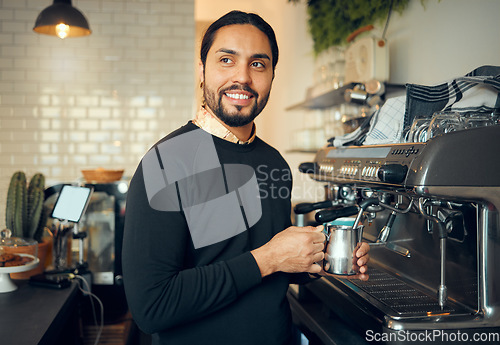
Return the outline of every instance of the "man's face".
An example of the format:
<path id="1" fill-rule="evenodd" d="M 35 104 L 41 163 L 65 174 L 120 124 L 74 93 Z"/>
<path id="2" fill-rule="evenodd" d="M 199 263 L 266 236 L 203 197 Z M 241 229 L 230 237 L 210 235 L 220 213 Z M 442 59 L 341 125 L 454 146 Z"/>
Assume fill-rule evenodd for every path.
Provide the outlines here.
<path id="1" fill-rule="evenodd" d="M 203 91 L 207 107 L 227 126 L 236 127 L 244 126 L 252 122 L 263 109 L 268 100 L 274 74 L 272 64 L 272 51 L 267 36 L 255 26 L 248 24 L 241 25 L 237 24 L 223 27 L 217 31 L 213 44 L 208 52 L 205 67 L 200 63 L 200 79 L 204 84 Z"/>

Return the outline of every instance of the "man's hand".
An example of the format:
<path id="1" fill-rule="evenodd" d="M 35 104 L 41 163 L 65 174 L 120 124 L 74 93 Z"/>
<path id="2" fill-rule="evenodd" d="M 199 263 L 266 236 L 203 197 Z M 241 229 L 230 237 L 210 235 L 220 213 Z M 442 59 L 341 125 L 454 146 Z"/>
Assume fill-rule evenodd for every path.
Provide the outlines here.
<path id="1" fill-rule="evenodd" d="M 322 270 L 319 274 L 323 276 L 333 276 L 341 278 L 345 278 L 347 277 L 361 280 L 366 281 L 369 279 L 369 275 L 367 273 L 368 269 L 367 264 L 369 261 L 369 254 L 370 246 L 364 242 L 360 242 L 357 246 L 355 252 L 355 256 L 353 259 L 353 267 L 352 265 L 354 271 L 359 272 L 355 275 L 348 275 L 350 276 L 332 274 Z"/>
<path id="2" fill-rule="evenodd" d="M 369 243 L 361 242 L 359 243 L 358 244 L 356 252 L 355 250 L 355 255 L 357 259 L 357 261 L 355 258 L 353 265 L 353 269 L 361 274 L 365 274 L 368 270 L 367 264 L 369 261 L 369 256 L 370 246 L 367 244 Z"/>
<path id="3" fill-rule="evenodd" d="M 264 277 L 278 271 L 293 273 L 305 272 L 314 273 L 320 273 L 321 267 L 316 262 L 322 261 L 324 257 L 325 236 L 322 231 L 323 226 L 311 227 L 296 227 L 292 226 L 275 235 L 269 242 L 251 252 L 255 259 L 261 271 L 262 277 Z"/>

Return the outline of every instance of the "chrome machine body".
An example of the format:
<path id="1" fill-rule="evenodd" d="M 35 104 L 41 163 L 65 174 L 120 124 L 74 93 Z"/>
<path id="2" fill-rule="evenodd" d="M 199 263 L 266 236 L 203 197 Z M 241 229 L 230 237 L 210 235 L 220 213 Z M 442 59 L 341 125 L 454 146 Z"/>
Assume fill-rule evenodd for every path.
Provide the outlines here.
<path id="1" fill-rule="evenodd" d="M 309 290 L 333 310 L 340 310 L 346 320 L 365 328 L 385 332 L 436 330 L 500 329 L 500 270 L 493 266 L 500 261 L 500 125 L 450 133 L 423 143 L 413 143 L 336 148 L 327 146 L 317 153 L 314 162 L 303 164 L 300 171 L 309 174 L 314 180 L 327 183 L 334 195 L 330 208 L 317 211 L 315 220 L 326 222 L 336 218 L 344 210 L 360 204 L 367 199 L 376 200 L 374 204 L 360 209 L 364 226 L 363 239 L 371 245 L 368 282 L 347 278 L 324 277 L 308 286 Z"/>

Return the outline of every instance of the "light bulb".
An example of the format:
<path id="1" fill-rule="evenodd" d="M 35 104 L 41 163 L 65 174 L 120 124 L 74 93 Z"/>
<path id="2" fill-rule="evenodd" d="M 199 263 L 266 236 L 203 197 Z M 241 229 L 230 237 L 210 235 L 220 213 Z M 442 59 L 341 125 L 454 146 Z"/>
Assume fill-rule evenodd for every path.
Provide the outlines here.
<path id="1" fill-rule="evenodd" d="M 59 23 L 61 24 L 56 25 L 56 32 L 58 37 L 62 39 L 66 38 L 69 34 L 70 29 L 69 25 L 63 24 L 65 23 Z"/>

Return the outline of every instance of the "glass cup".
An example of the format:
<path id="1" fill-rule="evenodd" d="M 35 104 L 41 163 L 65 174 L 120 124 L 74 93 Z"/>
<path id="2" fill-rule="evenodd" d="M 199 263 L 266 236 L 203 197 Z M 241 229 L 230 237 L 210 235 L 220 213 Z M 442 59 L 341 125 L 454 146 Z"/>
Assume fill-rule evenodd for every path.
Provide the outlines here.
<path id="1" fill-rule="evenodd" d="M 408 142 L 424 142 L 428 139 L 427 136 L 427 131 L 429 127 L 431 119 L 427 118 L 418 118 L 413 121 L 413 122 L 411 127 L 407 135 L 406 134 Z"/>
<path id="2" fill-rule="evenodd" d="M 472 114 L 466 119 L 465 120 L 465 127 L 468 128 L 475 128 L 487 126 L 495 125 L 495 120 L 494 116 L 490 115 L 480 114 Z"/>
<path id="3" fill-rule="evenodd" d="M 500 114 L 494 113 L 490 116 L 492 116 L 492 119 L 493 125 L 500 125 Z"/>
<path id="4" fill-rule="evenodd" d="M 71 234 L 72 236 L 71 228 L 62 228 L 54 233 L 53 238 L 53 246 L 52 250 L 53 260 L 53 265 L 55 270 L 60 271 L 64 270 L 68 268 L 68 242 Z"/>
<path id="5" fill-rule="evenodd" d="M 404 128 L 403 127 L 400 138 L 400 143 L 406 143 L 410 142 L 409 136 L 410 132 L 411 126 L 408 126 Z"/>
<path id="6" fill-rule="evenodd" d="M 434 138 L 438 136 L 457 131 L 465 129 L 466 127 L 465 123 L 459 113 L 453 112 L 438 112 L 434 113 L 428 129 L 427 136 L 428 139 Z"/>

